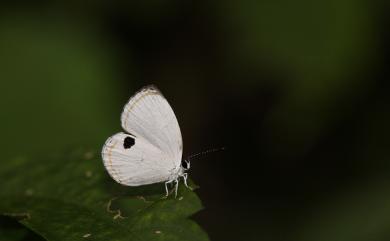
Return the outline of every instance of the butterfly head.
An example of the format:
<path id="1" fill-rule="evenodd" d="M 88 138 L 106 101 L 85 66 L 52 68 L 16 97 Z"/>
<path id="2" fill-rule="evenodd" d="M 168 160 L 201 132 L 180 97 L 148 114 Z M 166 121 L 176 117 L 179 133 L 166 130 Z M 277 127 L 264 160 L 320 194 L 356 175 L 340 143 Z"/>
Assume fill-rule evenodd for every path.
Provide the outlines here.
<path id="1" fill-rule="evenodd" d="M 184 161 L 186 165 L 184 166 L 182 166 L 183 171 L 186 171 L 190 169 L 190 161 L 188 160 L 184 160 Z"/>

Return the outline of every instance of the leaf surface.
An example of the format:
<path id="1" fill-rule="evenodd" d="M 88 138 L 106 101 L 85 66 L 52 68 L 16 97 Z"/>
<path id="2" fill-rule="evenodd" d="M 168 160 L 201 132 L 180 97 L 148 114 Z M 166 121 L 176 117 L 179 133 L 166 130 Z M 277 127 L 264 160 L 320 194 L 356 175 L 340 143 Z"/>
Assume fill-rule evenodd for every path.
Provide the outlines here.
<path id="1" fill-rule="evenodd" d="M 128 187 L 117 184 L 107 174 L 97 153 L 83 150 L 77 150 L 63 156 L 59 155 L 48 158 L 29 159 L 23 158 L 15 159 L 6 163 L 0 171 L 0 176 L 4 181 L 0 183 L 1 194 L 0 213 L 17 219 L 24 225 L 48 240 L 141 240 L 208 240 L 207 234 L 193 221 L 188 218 L 202 208 L 201 202 L 195 193 L 181 184 L 177 199 L 172 195 L 165 199 L 164 184 L 157 184 L 139 187 Z M 194 187 L 192 181 L 190 185 Z"/>

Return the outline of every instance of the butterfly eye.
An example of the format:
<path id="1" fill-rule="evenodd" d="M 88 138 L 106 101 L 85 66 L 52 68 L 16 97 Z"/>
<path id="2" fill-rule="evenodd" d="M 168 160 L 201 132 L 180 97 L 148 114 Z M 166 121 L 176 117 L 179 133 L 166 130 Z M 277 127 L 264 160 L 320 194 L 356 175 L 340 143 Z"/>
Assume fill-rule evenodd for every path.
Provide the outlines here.
<path id="1" fill-rule="evenodd" d="M 185 170 L 189 169 L 190 165 L 189 161 L 185 160 L 182 160 L 182 166 Z"/>
<path id="2" fill-rule="evenodd" d="M 127 136 L 124 140 L 123 147 L 126 149 L 128 149 L 132 147 L 135 143 L 135 139 L 133 137 L 129 136 Z"/>

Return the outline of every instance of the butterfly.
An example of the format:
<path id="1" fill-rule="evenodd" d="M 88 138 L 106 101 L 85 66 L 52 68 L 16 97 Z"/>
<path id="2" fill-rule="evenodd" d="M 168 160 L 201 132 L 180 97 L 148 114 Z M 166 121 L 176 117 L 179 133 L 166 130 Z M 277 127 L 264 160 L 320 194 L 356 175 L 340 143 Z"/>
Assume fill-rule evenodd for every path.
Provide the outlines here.
<path id="1" fill-rule="evenodd" d="M 175 198 L 177 194 L 180 176 L 183 178 L 185 186 L 188 187 L 187 182 L 188 175 L 186 172 L 190 167 L 190 162 L 186 160 L 186 168 L 181 165 L 182 158 L 183 146 L 180 128 L 174 112 L 166 99 L 158 89 L 154 85 L 150 85 L 143 88 L 133 95 L 124 107 L 121 117 L 121 124 L 125 132 L 120 132 L 108 138 L 105 143 L 102 149 L 102 157 L 104 166 L 111 177 L 117 182 L 123 185 L 130 186 L 138 186 L 156 183 L 165 182 L 166 197 L 169 193 L 168 188 L 168 184 L 175 183 Z"/>

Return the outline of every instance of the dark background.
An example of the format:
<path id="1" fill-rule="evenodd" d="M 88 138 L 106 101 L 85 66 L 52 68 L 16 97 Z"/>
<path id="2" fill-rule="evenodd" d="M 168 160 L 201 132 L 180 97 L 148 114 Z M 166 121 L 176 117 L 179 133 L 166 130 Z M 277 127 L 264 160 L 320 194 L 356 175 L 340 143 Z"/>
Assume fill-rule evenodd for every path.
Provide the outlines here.
<path id="1" fill-rule="evenodd" d="M 194 217 L 213 240 L 341 240 L 378 241 L 390 239 L 390 108 L 389 82 L 390 46 L 388 4 L 380 1 L 346 0 L 314 1 L 303 0 L 291 1 L 201 1 L 153 0 L 149 1 L 86 1 L 12 1 L 0 3 L 0 94 L 2 160 L 23 156 L 42 155 L 81 145 L 99 151 L 106 138 L 120 130 L 120 115 L 124 104 L 135 91 L 147 84 L 156 84 L 172 105 L 181 126 L 186 156 L 223 145 L 227 151 L 211 154 L 192 162 L 191 178 L 201 187 L 197 192 L 206 208 Z"/>

